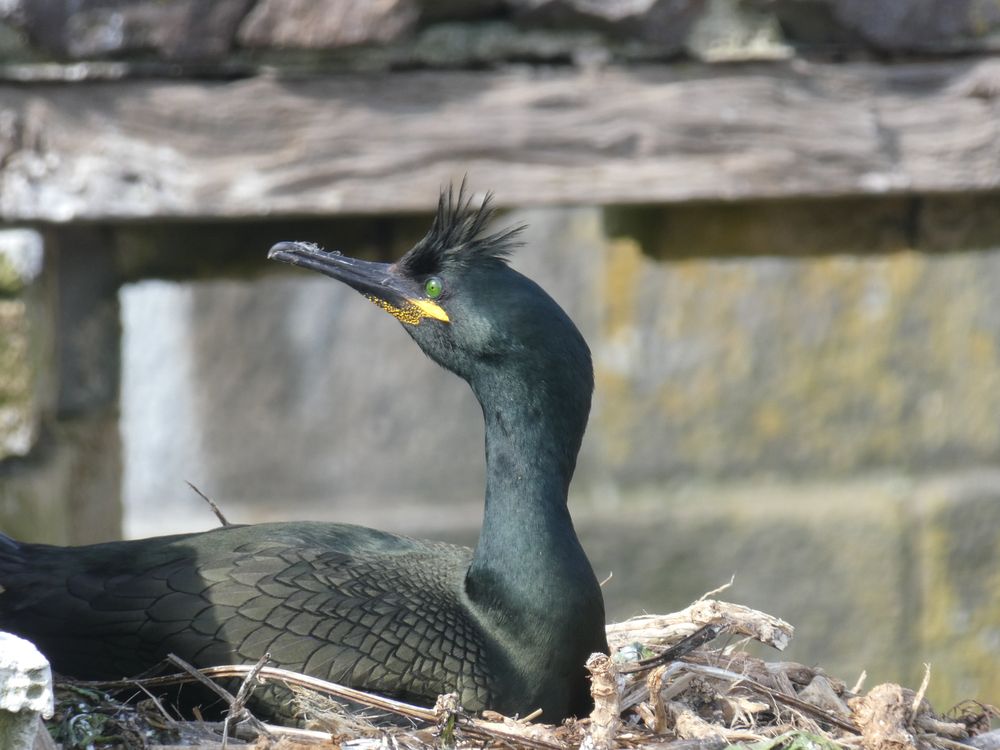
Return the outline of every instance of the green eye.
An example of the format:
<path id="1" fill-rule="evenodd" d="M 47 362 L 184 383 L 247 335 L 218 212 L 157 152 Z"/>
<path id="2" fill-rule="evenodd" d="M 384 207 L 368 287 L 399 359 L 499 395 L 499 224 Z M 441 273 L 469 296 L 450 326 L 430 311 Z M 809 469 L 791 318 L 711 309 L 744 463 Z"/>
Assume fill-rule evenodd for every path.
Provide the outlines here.
<path id="1" fill-rule="evenodd" d="M 441 279 L 437 277 L 429 277 L 425 283 L 425 294 L 431 299 L 437 299 L 443 293 L 443 284 Z"/>

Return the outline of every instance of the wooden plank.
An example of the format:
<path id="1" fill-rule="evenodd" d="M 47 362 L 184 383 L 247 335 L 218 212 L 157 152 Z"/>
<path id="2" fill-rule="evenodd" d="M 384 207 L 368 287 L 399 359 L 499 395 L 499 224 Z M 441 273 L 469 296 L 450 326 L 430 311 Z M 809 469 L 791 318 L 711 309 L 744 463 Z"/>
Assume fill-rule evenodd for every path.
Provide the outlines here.
<path id="1" fill-rule="evenodd" d="M 926 192 L 987 191 L 1000 188 L 1000 59 L 966 60 L 913 64 L 663 66 L 585 71 L 572 69 L 354 74 L 294 80 L 262 76 L 232 82 L 140 81 L 0 85 L 0 219 L 7 222 L 326 215 L 427 210 L 441 184 L 468 174 L 475 188 L 495 190 L 500 204 L 620 204 Z"/>

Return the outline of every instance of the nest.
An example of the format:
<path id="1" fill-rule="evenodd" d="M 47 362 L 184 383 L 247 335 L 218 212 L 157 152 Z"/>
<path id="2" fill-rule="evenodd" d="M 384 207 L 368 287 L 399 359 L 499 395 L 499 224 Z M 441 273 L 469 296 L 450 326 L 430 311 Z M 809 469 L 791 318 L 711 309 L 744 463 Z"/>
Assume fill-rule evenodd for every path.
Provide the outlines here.
<path id="1" fill-rule="evenodd" d="M 335 746 L 353 750 L 428 750 L 440 748 L 526 748 L 533 750 L 717 750 L 735 745 L 764 750 L 969 750 L 970 744 L 991 749 L 990 723 L 998 710 L 972 700 L 960 705 L 947 717 L 936 714 L 923 696 L 930 673 L 916 691 L 885 683 L 862 693 L 863 679 L 851 687 L 818 669 L 795 663 L 765 661 L 746 652 L 753 640 L 782 651 L 792 637 L 793 627 L 782 620 L 742 606 L 705 598 L 681 611 L 667 616 L 641 616 L 607 627 L 611 656 L 596 654 L 588 661 L 595 707 L 589 718 L 548 726 L 540 716 L 507 717 L 488 711 L 474 718 L 461 710 L 454 696 L 441 696 L 434 708 L 409 705 L 260 663 L 198 670 L 173 657 L 178 674 L 116 683 L 59 682 L 59 704 L 49 730 L 65 749 L 94 748 L 252 747 L 256 750 L 294 750 Z M 230 706 L 223 722 L 182 720 L 170 714 L 152 692 L 159 685 L 197 680 L 214 691 Z M 289 691 L 289 707 L 299 719 L 295 728 L 259 721 L 246 707 L 249 697 L 263 685 L 280 685 Z M 111 699 L 106 691 L 125 689 L 147 696 L 127 704 Z M 239 692 L 232 696 L 216 682 L 225 678 L 241 680 Z"/>

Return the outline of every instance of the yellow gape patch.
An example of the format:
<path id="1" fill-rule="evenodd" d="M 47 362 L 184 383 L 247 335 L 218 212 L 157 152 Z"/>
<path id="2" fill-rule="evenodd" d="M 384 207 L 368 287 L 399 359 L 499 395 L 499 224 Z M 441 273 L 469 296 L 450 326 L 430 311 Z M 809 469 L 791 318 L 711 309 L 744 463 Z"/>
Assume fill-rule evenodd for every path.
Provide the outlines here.
<path id="1" fill-rule="evenodd" d="M 450 319 L 445 310 L 436 303 L 430 300 L 418 298 L 407 300 L 420 310 L 423 317 L 429 317 L 444 322 L 450 322 Z"/>
<path id="2" fill-rule="evenodd" d="M 429 317 L 444 322 L 450 322 L 448 315 L 439 305 L 428 300 L 418 299 L 407 299 L 407 305 L 401 308 L 393 305 L 373 295 L 365 295 L 365 297 L 382 309 L 389 313 L 405 324 L 414 325 L 419 325 L 422 319 Z"/>

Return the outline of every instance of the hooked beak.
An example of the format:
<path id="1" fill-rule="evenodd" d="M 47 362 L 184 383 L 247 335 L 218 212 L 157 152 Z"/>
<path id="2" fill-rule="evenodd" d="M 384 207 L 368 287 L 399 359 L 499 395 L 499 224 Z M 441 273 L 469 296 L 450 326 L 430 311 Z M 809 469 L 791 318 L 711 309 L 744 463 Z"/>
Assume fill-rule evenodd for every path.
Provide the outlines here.
<path id="1" fill-rule="evenodd" d="M 402 322 L 411 325 L 419 325 L 421 321 L 428 318 L 446 323 L 450 321 L 446 311 L 437 303 L 423 296 L 417 284 L 399 276 L 391 264 L 357 259 L 345 256 L 336 251 L 326 251 L 311 243 L 299 242 L 280 242 L 270 249 L 267 258 L 316 271 L 347 284 Z"/>

